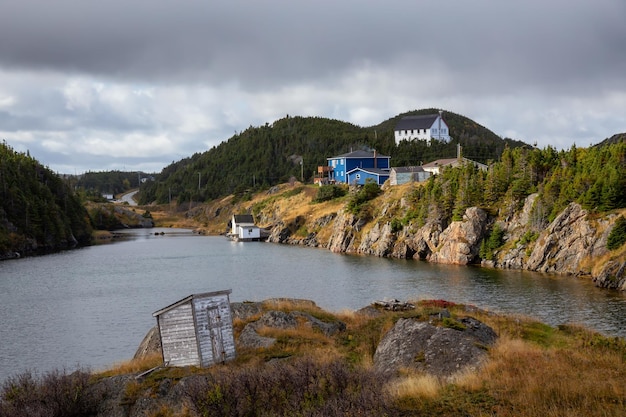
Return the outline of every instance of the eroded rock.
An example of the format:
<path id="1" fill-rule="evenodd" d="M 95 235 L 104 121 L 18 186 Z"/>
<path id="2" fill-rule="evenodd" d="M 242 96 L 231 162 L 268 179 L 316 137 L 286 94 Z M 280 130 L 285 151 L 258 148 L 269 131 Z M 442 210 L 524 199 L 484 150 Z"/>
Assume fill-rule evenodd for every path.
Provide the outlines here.
<path id="1" fill-rule="evenodd" d="M 494 331 L 488 326 L 474 318 L 464 318 L 458 321 L 464 329 L 460 330 L 446 327 L 440 327 L 413 319 L 400 319 L 394 326 L 383 338 L 377 348 L 374 357 L 374 366 L 383 373 L 392 373 L 404 368 L 415 369 L 440 377 L 448 377 L 460 371 L 477 368 L 486 356 L 487 348 L 493 344 L 497 337 Z"/>

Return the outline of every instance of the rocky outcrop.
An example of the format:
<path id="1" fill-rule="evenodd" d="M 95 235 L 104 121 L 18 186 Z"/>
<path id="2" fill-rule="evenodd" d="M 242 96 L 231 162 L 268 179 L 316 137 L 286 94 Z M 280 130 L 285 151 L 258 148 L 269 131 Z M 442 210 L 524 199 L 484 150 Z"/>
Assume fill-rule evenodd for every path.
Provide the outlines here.
<path id="1" fill-rule="evenodd" d="M 372 229 L 367 233 L 363 237 L 357 251 L 362 254 L 372 255 L 380 257 L 386 257 L 390 255 L 393 250 L 393 246 L 397 236 L 392 231 L 391 224 L 388 222 L 381 225 L 380 223 L 376 223 Z"/>
<path id="2" fill-rule="evenodd" d="M 476 262 L 487 221 L 487 215 L 485 211 L 475 207 L 467 208 L 462 221 L 453 222 L 443 231 L 439 237 L 440 244 L 436 251 L 428 257 L 428 261 L 441 263 L 465 265 Z"/>
<path id="3" fill-rule="evenodd" d="M 347 253 L 354 252 L 353 246 L 358 230 L 358 222 L 355 216 L 342 211 L 339 212 L 332 225 L 332 230 L 330 238 L 326 247 L 331 251 L 337 253 Z"/>
<path id="4" fill-rule="evenodd" d="M 306 217 L 300 216 L 286 224 L 279 220 L 275 221 L 269 241 L 279 243 L 296 244 L 328 248 L 331 252 L 359 254 L 406 259 L 418 259 L 439 263 L 466 265 L 480 262 L 484 266 L 496 268 L 591 276 L 599 287 L 625 289 L 624 263 L 619 260 L 603 260 L 604 266 L 599 268 L 596 260 L 608 253 L 606 246 L 607 236 L 617 215 L 613 214 L 591 218 L 578 203 L 571 203 L 550 224 L 546 224 L 546 215 L 537 194 L 531 194 L 525 198 L 522 205 L 512 201 L 497 213 L 488 214 L 485 210 L 475 207 L 467 208 L 461 221 L 453 221 L 447 226 L 436 206 L 431 208 L 422 225 L 413 220 L 405 224 L 405 218 L 411 207 L 404 199 L 395 201 L 382 200 L 376 211 L 376 217 L 369 223 L 341 209 L 318 218 L 313 215 Z M 494 251 L 494 259 L 480 259 L 480 246 L 496 225 L 504 232 L 504 241 L 502 246 Z M 309 230 L 308 236 L 296 236 L 296 231 Z"/>
<path id="5" fill-rule="evenodd" d="M 603 266 L 594 278 L 594 281 L 598 287 L 626 291 L 626 260 L 619 260 L 615 259 L 609 261 L 605 264 Z"/>
<path id="6" fill-rule="evenodd" d="M 486 357 L 488 347 L 494 344 L 497 337 L 495 333 L 490 327 L 475 319 L 467 317 L 460 320 L 454 328 L 436 326 L 427 322 L 423 322 L 412 319 L 399 319 L 392 329 L 387 332 L 379 344 L 374 355 L 374 364 L 376 369 L 384 373 L 393 373 L 403 369 L 413 369 L 431 374 L 438 377 L 449 377 L 458 372 L 470 369 L 476 369 Z"/>
<path id="7" fill-rule="evenodd" d="M 542 272 L 553 272 L 575 274 L 581 272 L 580 265 L 584 258 L 591 256 L 597 240 L 596 232 L 587 219 L 587 213 L 578 203 L 571 203 L 545 230 L 541 232 L 526 264 L 526 269 Z"/>
<path id="8" fill-rule="evenodd" d="M 238 346 L 244 348 L 266 348 L 270 347 L 276 342 L 275 338 L 262 336 L 258 334 L 258 330 L 264 328 L 269 328 L 283 330 L 295 329 L 300 325 L 309 326 L 322 332 L 327 336 L 331 336 L 338 332 L 345 330 L 346 326 L 345 323 L 338 321 L 329 323 L 318 319 L 307 313 L 296 311 L 288 313 L 280 311 L 268 311 L 257 320 L 247 324 L 238 339 Z"/>
<path id="9" fill-rule="evenodd" d="M 154 326 L 154 327 L 150 329 L 140 344 L 133 358 L 134 359 L 140 359 L 149 356 L 154 353 L 161 352 L 161 343 L 160 332 L 158 326 Z"/>

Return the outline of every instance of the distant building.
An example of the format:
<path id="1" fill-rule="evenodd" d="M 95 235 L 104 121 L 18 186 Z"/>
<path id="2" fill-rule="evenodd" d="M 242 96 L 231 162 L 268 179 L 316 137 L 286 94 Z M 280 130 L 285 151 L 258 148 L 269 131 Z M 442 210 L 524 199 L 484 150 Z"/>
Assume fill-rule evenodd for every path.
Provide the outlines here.
<path id="1" fill-rule="evenodd" d="M 410 182 L 421 182 L 425 181 L 432 175 L 430 171 L 425 171 L 422 166 L 407 166 L 405 167 L 392 167 L 390 170 L 389 181 L 390 179 L 390 185 L 399 185 L 404 184 Z"/>
<path id="2" fill-rule="evenodd" d="M 204 367 L 232 360 L 236 357 L 232 320 L 229 297 L 231 290 L 220 291 L 191 295 L 153 313 L 156 318 L 161 338 L 162 352 L 164 364 L 168 366 L 199 366 Z"/>
<path id="3" fill-rule="evenodd" d="M 455 158 L 439 159 L 426 164 L 422 166 L 424 170 L 436 175 L 440 173 L 442 168 L 447 167 L 456 167 L 465 164 L 471 164 L 481 170 L 485 171 L 489 168 L 487 165 L 462 157 L 462 148 L 460 144 L 457 144 L 457 157 Z"/>
<path id="4" fill-rule="evenodd" d="M 261 239 L 261 231 L 259 227 L 255 225 L 253 216 L 250 214 L 242 214 L 238 215 L 233 215 L 230 224 L 231 230 L 228 235 L 231 239 L 239 241 L 257 241 Z"/>
<path id="5" fill-rule="evenodd" d="M 390 165 L 390 156 L 379 155 L 376 151 L 372 152 L 360 150 L 348 153 L 329 158 L 327 158 L 329 169 L 324 172 L 328 172 L 329 183 L 349 183 L 348 173 L 357 168 L 366 169 L 371 169 L 388 170 Z M 352 179 L 353 181 L 356 177 L 355 175 Z"/>
<path id="6" fill-rule="evenodd" d="M 430 144 L 432 138 L 446 142 L 450 141 L 449 127 L 443 118 L 442 111 L 437 114 L 416 116 L 406 116 L 399 120 L 394 131 L 395 140 L 396 144 L 403 140 L 413 141 L 414 140 L 421 140 Z"/>

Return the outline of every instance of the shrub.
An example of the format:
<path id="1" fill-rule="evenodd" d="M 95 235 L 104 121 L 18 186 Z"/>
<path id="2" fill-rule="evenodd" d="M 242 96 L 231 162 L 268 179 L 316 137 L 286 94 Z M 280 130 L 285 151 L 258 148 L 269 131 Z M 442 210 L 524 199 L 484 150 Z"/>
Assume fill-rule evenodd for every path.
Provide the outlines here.
<path id="1" fill-rule="evenodd" d="M 206 377 L 198 377 L 188 382 L 185 394 L 193 411 L 200 415 L 225 416 L 306 415 L 310 416 L 337 415 L 345 416 L 382 415 L 390 410 L 390 405 L 383 388 L 385 378 L 372 371 L 353 369 L 344 361 L 336 361 L 320 363 L 307 358 L 293 361 L 285 361 L 258 367 L 248 367 L 239 369 L 221 370 Z"/>
<path id="2" fill-rule="evenodd" d="M 607 249 L 614 250 L 620 248 L 626 241 L 626 220 L 623 216 L 619 216 L 614 225 L 607 239 Z"/>
<path id="3" fill-rule="evenodd" d="M 505 231 L 497 224 L 495 224 L 488 238 L 483 240 L 481 244 L 479 255 L 482 259 L 493 260 L 494 256 L 494 251 L 501 247 L 504 243 L 504 235 Z"/>
<path id="4" fill-rule="evenodd" d="M 364 208 L 367 202 L 377 197 L 381 192 L 381 190 L 377 183 L 372 180 L 368 179 L 364 185 L 356 192 L 352 195 L 346 207 L 347 211 L 357 216 L 362 217 L 360 215 Z"/>
<path id="5" fill-rule="evenodd" d="M 392 233 L 396 233 L 402 230 L 403 228 L 403 221 L 397 218 L 393 218 L 391 221 L 391 229 Z"/>
<path id="6" fill-rule="evenodd" d="M 96 390 L 89 386 L 90 375 L 88 372 L 78 371 L 68 374 L 54 371 L 45 375 L 39 380 L 28 372 L 10 378 L 3 384 L 0 394 L 0 415 L 4 417 L 25 416 L 77 417 L 95 415 L 103 393 Z"/>
<path id="7" fill-rule="evenodd" d="M 342 197 L 346 194 L 346 188 L 335 185 L 324 185 L 320 186 L 313 200 L 314 203 L 318 203 L 332 200 L 337 198 Z"/>

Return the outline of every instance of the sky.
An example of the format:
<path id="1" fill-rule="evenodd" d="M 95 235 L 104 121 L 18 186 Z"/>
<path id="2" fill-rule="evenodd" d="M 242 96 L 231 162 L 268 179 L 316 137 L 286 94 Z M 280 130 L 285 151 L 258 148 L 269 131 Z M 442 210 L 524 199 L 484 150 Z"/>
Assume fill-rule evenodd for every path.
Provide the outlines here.
<path id="1" fill-rule="evenodd" d="M 67 174 L 112 170 L 158 172 L 170 163 L 207 150 L 251 126 L 261 126 L 289 115 L 327 117 L 369 127 L 413 109 L 436 108 L 464 115 L 502 136 L 559 149 L 590 146 L 626 129 L 626 0 L 382 0 L 104 0 L 0 0 L 0 138 L 19 152 L 27 152 L 54 171 Z"/>

